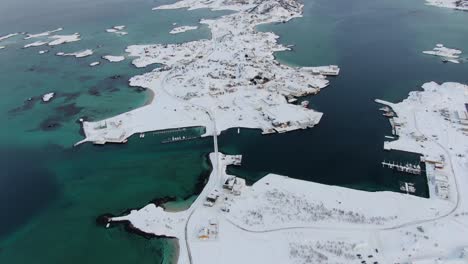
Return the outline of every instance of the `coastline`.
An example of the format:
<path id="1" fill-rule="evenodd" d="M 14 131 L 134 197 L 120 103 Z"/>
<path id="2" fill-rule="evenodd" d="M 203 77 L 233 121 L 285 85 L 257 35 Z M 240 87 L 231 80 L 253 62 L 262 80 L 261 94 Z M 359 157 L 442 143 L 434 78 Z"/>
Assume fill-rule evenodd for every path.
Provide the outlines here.
<path id="1" fill-rule="evenodd" d="M 161 6 L 155 9 L 162 10 L 186 7 L 190 10 L 204 8 L 215 10 L 228 9 L 237 12 L 214 19 L 204 19 L 199 23 L 208 25 L 213 38 L 174 44 L 133 45 L 127 47 L 126 52 L 135 59 L 131 62 L 138 68 L 160 63 L 164 67 L 130 78 L 130 85 L 146 88 L 158 93 L 158 103 L 148 100 L 143 107 L 97 122 L 84 122 L 83 127 L 86 132 L 86 138 L 76 144 L 89 141 L 99 144 L 125 142 L 133 134 L 179 127 L 202 126 L 206 128 L 205 136 L 212 135 L 210 119 L 215 116 L 219 123 L 219 132 L 235 127 L 240 127 L 261 129 L 265 133 L 282 133 L 302 129 L 311 128 L 318 124 L 323 114 L 315 110 L 292 103 L 292 99 L 317 94 L 331 82 L 326 77 L 339 75 L 339 68 L 335 65 L 316 67 L 294 67 L 280 63 L 275 60 L 275 52 L 289 50 L 289 48 L 277 43 L 279 36 L 271 32 L 261 32 L 256 29 L 258 25 L 289 21 L 292 19 L 302 17 L 303 5 L 293 0 L 284 0 L 280 3 L 267 0 L 257 6 L 246 3 L 238 3 L 230 5 L 217 2 L 209 3 L 198 2 L 193 6 L 187 1 L 181 1 L 171 5 Z M 213 112 L 212 117 L 206 115 L 208 111 Z M 232 41 L 239 42 L 232 46 Z M 256 15 L 252 16 L 252 10 Z"/>
<path id="2" fill-rule="evenodd" d="M 177 239 L 168 239 L 166 240 L 168 245 L 171 249 L 170 250 L 170 262 L 166 264 L 177 264 L 179 259 L 180 253 L 180 249 L 179 240 Z"/>
<path id="3" fill-rule="evenodd" d="M 141 107 L 146 106 L 152 104 L 155 98 L 155 92 L 151 89 L 147 89 L 145 88 L 144 90 L 147 94 L 146 93 L 147 97 L 143 106 Z"/>

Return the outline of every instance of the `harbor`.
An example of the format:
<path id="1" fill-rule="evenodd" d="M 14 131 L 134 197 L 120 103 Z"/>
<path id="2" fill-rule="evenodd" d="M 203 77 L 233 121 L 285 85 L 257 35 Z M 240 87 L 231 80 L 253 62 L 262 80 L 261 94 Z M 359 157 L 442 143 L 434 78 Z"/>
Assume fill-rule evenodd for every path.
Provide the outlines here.
<path id="1" fill-rule="evenodd" d="M 192 188 L 202 172 L 202 158 L 210 148 L 208 139 L 182 142 L 184 149 L 178 144 L 161 144 L 161 140 L 181 134 L 163 134 L 158 137 L 147 131 L 144 139 L 131 137 L 129 144 L 98 147 L 86 144 L 70 152 L 50 147 L 50 143 L 68 146 L 80 138 L 75 120 L 85 115 L 97 120 L 137 107 L 146 102 L 145 93 L 137 93 L 127 87 L 127 79 L 142 72 L 125 62 L 112 64 L 102 61 L 102 68 L 90 68 L 87 64 L 101 58 L 96 56 L 79 63 L 63 62 L 64 57 L 51 56 L 46 67 L 41 67 L 40 60 L 46 60 L 34 50 L 5 44 L 0 56 L 11 63 L 3 65 L 3 83 L 8 83 L 3 92 L 2 118 L 7 127 L 3 137 L 7 167 L 12 168 L 12 153 L 27 146 L 25 154 L 18 161 L 34 169 L 34 190 L 39 194 L 28 196 L 52 200 L 40 204 L 19 199 L 3 227 L 11 231 L 1 243 L 0 263 L 56 263 L 65 258 L 72 263 L 98 262 L 127 263 L 168 263 L 169 259 L 162 256 L 172 247 L 164 244 L 167 239 L 148 239 L 123 232 L 121 227 L 102 230 L 91 223 L 96 215 L 106 212 L 117 214 L 128 208 L 135 208 L 158 196 L 171 195 L 181 199 L 198 192 Z M 324 113 L 323 122 L 313 129 L 261 137 L 258 131 L 243 128 L 239 135 L 235 129 L 222 135 L 220 143 L 231 153 L 245 153 L 245 160 L 238 176 L 258 180 L 268 171 L 311 181 L 373 191 L 400 191 L 399 181 L 414 182 L 416 196 L 427 197 L 425 179 L 383 168 L 381 160 L 399 161 L 392 153 L 382 151 L 382 136 L 391 133 L 388 121 L 371 102 L 375 98 L 397 101 L 406 97 L 409 91 L 423 82 L 433 80 L 465 81 L 468 64 L 446 65 L 421 53 L 422 49 L 431 47 L 439 40 L 453 47 L 462 47 L 467 41 L 467 20 L 459 15 L 411 1 L 355 1 L 321 1 L 304 1 L 306 7 L 304 17 L 285 24 L 263 25 L 266 31 L 276 30 L 282 43 L 295 44 L 293 52 L 274 53 L 282 62 L 303 65 L 339 64 L 343 74 L 332 80 L 330 89 L 326 89 L 315 98 L 308 98 L 311 107 Z M 155 5 L 147 1 L 121 2 L 96 6 L 95 2 L 80 1 L 80 5 L 89 2 L 88 8 L 76 8 L 54 1 L 40 4 L 43 11 L 51 14 L 46 22 L 39 18 L 33 21 L 36 27 L 24 26 L 32 20 L 23 19 L 7 20 L 15 13 L 8 10 L 21 2 L 7 1 L 3 3 L 5 14 L 2 18 L 3 33 L 26 31 L 37 32 L 62 26 L 71 33 L 79 31 L 88 37 L 62 51 L 69 52 L 106 44 L 100 51 L 111 54 L 123 54 L 126 43 L 169 43 L 196 39 L 191 35 L 207 33 L 201 38 L 210 38 L 209 31 L 204 28 L 168 39 L 163 33 L 171 31 L 173 21 L 180 25 L 197 24 L 199 19 L 208 17 L 206 9 L 201 17 L 184 15 L 185 8 L 169 17 L 155 15 L 153 10 L 140 15 L 139 10 L 151 8 Z M 36 130 L 36 123 L 59 114 L 54 109 L 62 104 L 66 92 L 80 92 L 79 98 L 68 101 L 86 109 L 76 116 L 64 118 L 56 130 L 47 132 Z M 26 98 L 43 94 L 56 90 L 58 97 L 48 105 L 36 104 L 33 109 L 14 115 L 7 115 L 8 111 L 20 105 Z M 123 38 L 103 31 L 108 27 L 120 24 L 128 25 L 129 34 Z M 117 86 L 118 92 L 101 92 L 101 97 L 87 94 L 88 87 Z M 5 176 L 14 180 L 2 187 L 6 190 L 22 186 L 21 178 L 16 173 Z M 31 210 L 23 204 L 30 204 L 40 217 L 28 216 L 18 220 L 15 216 Z M 79 17 L 82 23 L 54 23 L 64 17 Z M 116 74 L 122 74 L 121 84 L 116 80 L 98 82 Z M 46 186 L 54 186 L 55 177 L 59 180 L 58 196 Z M 136 15 L 145 27 L 139 27 L 130 21 Z M 31 18 L 38 12 L 31 8 L 22 10 Z M 63 73 L 44 78 L 44 72 L 52 70 Z M 9 227 L 8 219 L 26 225 Z M 120 38 L 125 41 L 106 42 L 104 38 Z M 62 215 L 71 220 L 66 226 L 61 223 Z M 108 195 L 117 188 L 125 190 L 117 195 Z M 358 117 L 366 120 L 365 124 L 357 125 Z M 350 9 L 363 15 L 349 16 Z M 443 17 L 433 22 L 434 15 L 441 13 Z M 76 169 L 77 165 L 86 169 L 86 173 Z M 411 50 L 417 42 L 421 47 Z M 371 19 L 375 23 L 360 23 Z M 12 56 L 23 51 L 24 56 Z M 408 12 L 407 6 L 418 15 Z M 218 239 L 226 239 L 224 232 Z M 87 32 L 99 32 L 90 36 Z"/>
<path id="2" fill-rule="evenodd" d="M 421 167 L 419 164 L 415 164 L 407 163 L 405 164 L 393 162 L 388 162 L 384 161 L 381 163 L 384 168 L 388 168 L 401 172 L 403 172 L 415 175 L 420 175 L 422 170 L 421 171 Z"/>

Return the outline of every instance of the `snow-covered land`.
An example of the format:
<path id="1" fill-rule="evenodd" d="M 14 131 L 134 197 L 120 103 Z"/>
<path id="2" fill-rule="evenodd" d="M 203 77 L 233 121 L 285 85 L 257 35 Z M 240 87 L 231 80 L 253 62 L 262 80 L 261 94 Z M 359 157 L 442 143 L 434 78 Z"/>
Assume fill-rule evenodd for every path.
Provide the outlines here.
<path id="1" fill-rule="evenodd" d="M 297 105 L 289 104 L 288 99 L 317 93 L 330 84 L 325 76 L 305 68 L 285 66 L 274 60 L 273 52 L 289 49 L 277 43 L 278 36 L 270 32 L 256 32 L 255 27 L 260 24 L 287 21 L 291 19 L 301 17 L 303 5 L 295 0 L 252 0 L 248 1 L 222 0 L 209 1 L 193 0 L 184 0 L 171 5 L 161 6 L 155 9 L 187 8 L 192 9 L 203 8 L 231 10 L 236 12 L 211 20 L 202 20 L 201 23 L 208 25 L 212 33 L 212 39 L 201 40 L 178 44 L 135 45 L 127 47 L 126 51 L 135 58 L 132 63 L 137 67 L 145 67 L 151 64 L 164 64 L 160 68 L 142 75 L 131 78 L 130 85 L 151 89 L 155 95 L 153 102 L 141 108 L 99 122 L 84 122 L 83 126 L 86 136 L 85 140 L 99 143 L 112 142 L 123 142 L 134 133 L 181 127 L 196 126 L 206 126 L 206 136 L 213 133 L 210 122 L 210 118 L 216 118 L 219 125 L 219 132 L 232 127 L 243 127 L 260 129 L 265 133 L 284 132 L 311 127 L 319 123 L 322 113 Z"/>
<path id="2" fill-rule="evenodd" d="M 390 106 L 397 115 L 391 119 L 394 135 L 398 136 L 398 140 L 385 142 L 384 148 L 388 150 L 399 150 L 423 154 L 427 160 L 426 164 L 431 194 L 436 197 L 457 202 L 459 198 L 458 186 L 463 186 L 460 182 L 468 181 L 468 171 L 466 167 L 468 152 L 468 116 L 467 112 L 468 96 L 468 85 L 456 83 L 444 83 L 440 85 L 434 82 L 423 84 L 423 91 L 411 92 L 408 98 L 397 104 L 381 101 L 377 101 Z"/>
<path id="3" fill-rule="evenodd" d="M 90 67 L 92 67 L 96 66 L 100 64 L 100 62 L 96 61 L 98 62 L 94 62 L 90 63 Z"/>
<path id="4" fill-rule="evenodd" d="M 44 45 L 55 46 L 71 42 L 79 41 L 80 39 L 80 35 L 79 33 L 75 33 L 71 35 L 56 35 L 48 36 L 48 34 L 55 31 L 48 31 L 48 32 L 36 34 L 26 38 L 24 39 L 32 38 L 36 38 L 49 36 L 45 39 L 39 40 L 25 45 L 24 48 L 43 46 Z"/>
<path id="5" fill-rule="evenodd" d="M 394 104 L 380 100 L 376 101 L 386 105 L 397 115 L 390 119 L 398 140 L 385 143 L 384 147 L 423 154 L 431 191 L 429 199 L 393 192 L 368 192 L 298 180 L 270 173 L 252 186 L 246 186 L 244 179 L 226 173 L 227 165 L 240 165 L 242 157 L 211 153 L 210 158 L 213 168 L 206 185 L 199 196 L 187 210 L 179 212 L 168 212 L 152 203 L 139 210 L 133 210 L 128 215 L 111 218 L 111 221 L 127 221 L 132 228 L 149 234 L 178 238 L 180 249 L 178 263 L 435 263 L 468 263 L 468 194 L 463 188 L 468 185 L 468 86 L 457 83 L 445 83 L 441 85 L 431 82 L 423 85 L 423 91 L 413 92 L 402 103 Z"/>
<path id="6" fill-rule="evenodd" d="M 35 38 L 44 37 L 48 36 L 53 33 L 58 32 L 63 30 L 63 28 L 56 28 L 58 29 L 53 30 L 40 33 L 34 34 L 27 34 L 27 36 L 23 39 L 28 39 Z"/>
<path id="7" fill-rule="evenodd" d="M 44 94 L 42 97 L 43 102 L 49 102 L 55 95 L 55 93 L 53 92 L 49 92 L 51 93 Z"/>
<path id="8" fill-rule="evenodd" d="M 181 33 L 192 30 L 198 29 L 198 26 L 179 26 L 181 27 L 176 27 L 172 29 L 169 33 L 172 34 L 176 34 Z"/>
<path id="9" fill-rule="evenodd" d="M 80 40 L 80 35 L 79 33 L 75 33 L 71 35 L 55 35 L 48 37 L 54 40 L 48 43 L 49 46 L 54 46 L 72 42 L 75 42 Z"/>
<path id="10" fill-rule="evenodd" d="M 468 0 L 426 0 L 426 4 L 440 7 L 449 8 L 453 9 L 460 10 L 468 11 Z"/>
<path id="11" fill-rule="evenodd" d="M 466 189 L 468 182 L 468 86 L 460 83 L 448 83 L 438 84 L 433 82 L 422 85 L 423 91 L 411 92 L 408 98 L 397 104 L 382 101 L 378 102 L 388 105 L 397 115 L 390 120 L 398 140 L 384 143 L 384 148 L 390 150 L 398 150 L 423 154 L 426 165 L 431 201 L 438 200 L 449 201 L 455 205 L 448 214 L 441 213 L 432 221 L 422 221 L 416 225 L 382 231 L 383 246 L 392 249 L 385 254 L 392 262 L 405 263 L 415 260 L 411 263 L 468 263 L 468 193 Z"/>
<path id="12" fill-rule="evenodd" d="M 125 60 L 125 57 L 123 56 L 119 56 L 105 55 L 107 56 L 103 56 L 102 58 L 110 62 L 119 62 Z"/>
<path id="13" fill-rule="evenodd" d="M 17 33 L 10 33 L 12 34 L 3 35 L 5 36 L 0 36 L 0 41 L 6 40 L 19 34 Z"/>
<path id="14" fill-rule="evenodd" d="M 48 44 L 48 42 L 44 41 L 38 41 L 24 45 L 24 48 L 35 47 L 42 46 Z"/>
<path id="15" fill-rule="evenodd" d="M 127 35 L 128 33 L 129 32 L 122 31 L 127 27 L 123 25 L 119 25 L 121 26 L 115 26 L 109 29 L 106 29 L 106 32 L 110 33 L 114 33 L 118 35 Z"/>
<path id="16" fill-rule="evenodd" d="M 79 51 L 71 53 L 67 53 L 61 52 L 56 53 L 57 56 L 73 56 L 77 58 L 81 58 L 85 57 L 90 56 L 93 54 L 93 50 L 89 49 L 87 49 L 85 50 Z"/>
<path id="17" fill-rule="evenodd" d="M 461 50 L 454 49 L 445 47 L 443 44 L 437 44 L 435 48 L 431 51 L 423 51 L 424 55 L 425 54 L 442 57 L 445 61 L 455 63 L 459 63 L 459 59 L 462 52 Z"/>

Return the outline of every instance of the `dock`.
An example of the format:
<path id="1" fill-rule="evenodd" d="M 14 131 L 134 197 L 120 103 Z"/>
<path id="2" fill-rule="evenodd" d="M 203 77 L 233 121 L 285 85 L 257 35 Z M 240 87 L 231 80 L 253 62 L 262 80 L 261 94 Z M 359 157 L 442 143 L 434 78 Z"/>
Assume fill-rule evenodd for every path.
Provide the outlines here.
<path id="1" fill-rule="evenodd" d="M 163 144 L 176 142 L 185 141 L 191 140 L 199 138 L 200 137 L 194 137 L 182 136 L 178 136 L 176 137 L 172 137 L 164 140 L 160 143 L 164 143 Z"/>
<path id="2" fill-rule="evenodd" d="M 382 164 L 382 166 L 402 172 L 408 173 L 416 175 L 420 175 L 421 173 L 421 168 L 419 164 L 415 165 L 413 164 L 407 163 L 404 165 L 400 163 L 390 162 L 383 161 Z"/>
<path id="3" fill-rule="evenodd" d="M 407 194 L 410 193 L 414 193 L 416 192 L 416 188 L 414 187 L 414 183 L 402 182 L 400 182 L 400 189 L 401 191 L 405 191 Z"/>

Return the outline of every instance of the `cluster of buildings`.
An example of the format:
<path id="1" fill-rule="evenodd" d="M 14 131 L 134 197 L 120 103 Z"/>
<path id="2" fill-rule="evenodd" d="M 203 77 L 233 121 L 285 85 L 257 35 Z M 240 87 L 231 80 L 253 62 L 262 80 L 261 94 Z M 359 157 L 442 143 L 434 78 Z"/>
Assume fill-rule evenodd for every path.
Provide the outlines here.
<path id="1" fill-rule="evenodd" d="M 450 185 L 448 177 L 445 174 L 443 170 L 445 166 L 445 159 L 442 154 L 439 158 L 427 156 L 421 157 L 421 162 L 425 162 L 428 173 L 427 172 L 429 180 L 433 183 L 435 193 L 440 199 L 448 200 L 450 196 Z"/>
<path id="2" fill-rule="evenodd" d="M 202 227 L 198 232 L 198 234 L 197 236 L 199 240 L 214 240 L 218 238 L 219 230 L 219 224 L 217 220 L 217 219 L 214 218 L 209 220 L 207 225 Z"/>

